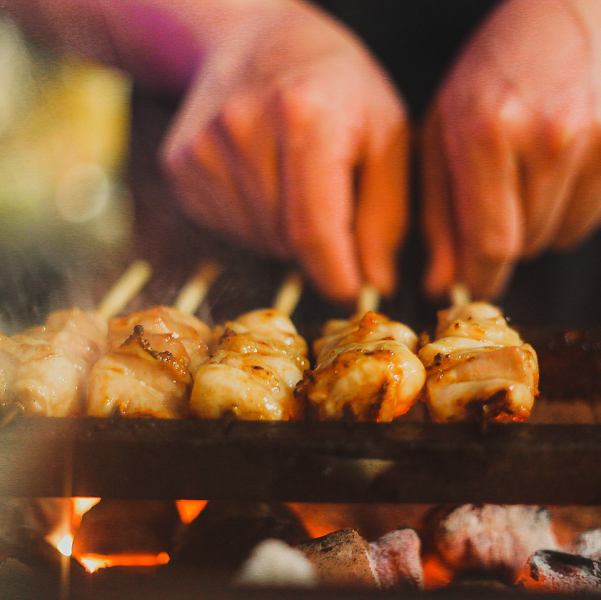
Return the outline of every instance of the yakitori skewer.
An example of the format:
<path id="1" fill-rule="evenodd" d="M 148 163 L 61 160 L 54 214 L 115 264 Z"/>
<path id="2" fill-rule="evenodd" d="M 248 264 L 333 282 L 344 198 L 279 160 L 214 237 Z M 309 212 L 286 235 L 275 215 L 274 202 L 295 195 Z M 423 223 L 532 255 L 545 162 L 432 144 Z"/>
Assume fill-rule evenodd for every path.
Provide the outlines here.
<path id="1" fill-rule="evenodd" d="M 273 308 L 256 310 L 246 313 L 218 328 L 216 335 L 218 341 L 214 352 L 209 360 L 198 369 L 191 396 L 190 407 L 192 413 L 198 417 L 210 419 L 231 416 L 238 419 L 255 420 L 285 420 L 301 418 L 303 411 L 303 404 L 292 392 L 308 365 L 306 342 L 297 332 L 290 318 L 301 295 L 303 283 L 297 274 L 291 274 L 285 281 L 276 296 Z"/>
<path id="2" fill-rule="evenodd" d="M 106 349 L 107 319 L 122 310 L 143 286 L 150 276 L 150 267 L 145 261 L 134 262 L 107 294 L 96 311 L 85 311 L 78 308 L 57 311 L 50 314 L 44 325 L 34 327 L 11 337 L 0 336 L 0 406 L 11 413 L 21 411 L 26 414 L 58 417 L 75 415 L 81 412 L 88 375 L 92 366 Z"/>
<path id="3" fill-rule="evenodd" d="M 536 353 L 532 347 L 523 341 L 517 331 L 510 327 L 500 309 L 488 303 L 470 301 L 469 291 L 460 285 L 454 288 L 451 295 L 453 306 L 438 313 L 438 323 L 434 341 L 421 348 L 419 355 L 427 370 L 425 395 L 431 416 L 436 421 L 482 420 L 487 421 L 523 421 L 529 417 L 538 389 L 538 366 Z"/>
<path id="4" fill-rule="evenodd" d="M 296 397 L 307 403 L 309 414 L 318 420 L 332 420 L 346 418 L 362 421 L 389 421 L 405 413 L 411 408 L 423 385 L 425 378 L 425 371 L 416 354 L 417 337 L 413 331 L 404 324 L 389 319 L 377 311 L 379 303 L 379 294 L 373 286 L 365 286 L 360 295 L 356 315 L 347 320 L 331 320 L 325 324 L 322 337 L 314 343 L 314 351 L 317 358 L 317 365 L 313 370 L 307 371 L 295 391 Z"/>
<path id="5" fill-rule="evenodd" d="M 211 332 L 210 327 L 193 315 L 203 301 L 211 285 L 219 273 L 219 267 L 213 262 L 204 262 L 182 289 L 173 306 L 155 306 L 109 321 L 108 352 L 94 365 L 90 377 L 87 407 L 88 415 L 100 417 L 109 416 L 117 412 L 126 417 L 149 416 L 160 418 L 177 418 L 187 415 L 188 396 L 194 373 L 207 358 Z"/>

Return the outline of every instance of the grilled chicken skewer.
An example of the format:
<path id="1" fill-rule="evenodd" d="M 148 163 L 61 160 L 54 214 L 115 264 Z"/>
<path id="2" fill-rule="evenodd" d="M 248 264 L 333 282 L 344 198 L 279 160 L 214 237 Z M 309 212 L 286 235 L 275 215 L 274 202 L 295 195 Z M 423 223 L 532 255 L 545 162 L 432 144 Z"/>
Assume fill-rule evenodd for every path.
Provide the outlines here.
<path id="1" fill-rule="evenodd" d="M 248 312 L 216 329 L 216 349 L 209 361 L 200 367 L 195 376 L 190 405 L 191 412 L 198 417 L 209 419 L 219 418 L 230 415 L 238 419 L 251 420 L 287 420 L 300 418 L 303 414 L 302 403 L 293 393 L 295 385 L 302 377 L 303 371 L 309 367 L 306 342 L 297 332 L 289 316 L 294 311 L 302 290 L 302 283 L 298 275 L 292 274 L 283 284 L 271 309 L 261 309 Z"/>
<path id="2" fill-rule="evenodd" d="M 416 354 L 417 337 L 413 331 L 402 323 L 390 320 L 376 311 L 380 299 L 374 288 L 366 286 L 361 294 L 357 314 L 349 320 L 330 320 L 323 329 L 323 336 L 314 342 L 314 349 L 317 359 L 317 368 L 307 372 L 295 392 L 297 397 L 307 403 L 310 414 L 321 420 L 334 420 L 346 417 L 360 421 L 389 421 L 407 412 L 411 407 L 422 388 L 425 378 L 425 371 Z"/>
<path id="3" fill-rule="evenodd" d="M 455 293 L 455 302 L 451 308 L 439 312 L 436 339 L 420 349 L 419 355 L 427 370 L 426 399 L 433 420 L 440 422 L 471 420 L 500 421 L 523 421 L 529 418 L 538 389 L 538 366 L 536 353 L 530 345 L 523 342 L 518 332 L 509 326 L 501 311 L 493 305 L 482 302 L 470 302 L 467 293 Z"/>
<path id="4" fill-rule="evenodd" d="M 31 328 L 11 337 L 0 336 L 0 407 L 10 412 L 19 410 L 28 415 L 38 415 L 60 417 L 76 415 L 81 412 L 89 372 L 92 366 L 106 349 L 107 319 L 113 314 L 119 313 L 138 292 L 151 275 L 148 263 L 140 261 L 133 264 L 107 294 L 96 311 L 84 311 L 78 308 L 57 311 L 50 314 L 44 325 Z"/>
<path id="5" fill-rule="evenodd" d="M 173 307 L 167 306 L 156 306 L 110 321 L 108 335 L 108 352 L 94 365 L 90 377 L 87 409 L 89 416 L 106 417 L 118 412 L 123 416 L 131 417 L 146 416 L 160 418 L 177 418 L 185 416 L 187 411 L 188 394 L 192 384 L 192 375 L 207 358 L 211 331 L 207 325 L 193 315 L 204 299 L 209 287 L 220 272 L 215 264 L 208 262 L 202 265 L 198 271 L 182 289 Z"/>

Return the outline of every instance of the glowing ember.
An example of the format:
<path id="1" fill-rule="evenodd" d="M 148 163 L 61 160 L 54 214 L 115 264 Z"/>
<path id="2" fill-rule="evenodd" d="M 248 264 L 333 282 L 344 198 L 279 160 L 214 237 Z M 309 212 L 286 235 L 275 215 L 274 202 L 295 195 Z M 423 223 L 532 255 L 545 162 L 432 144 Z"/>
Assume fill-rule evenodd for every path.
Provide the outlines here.
<path id="1" fill-rule="evenodd" d="M 202 511 L 205 507 L 208 501 L 206 500 L 177 500 L 176 505 L 181 522 L 186 525 L 192 522 Z"/>
<path id="2" fill-rule="evenodd" d="M 77 557 L 77 559 L 89 573 L 93 573 L 102 568 L 113 567 L 145 567 L 160 566 L 169 563 L 170 557 L 166 552 L 161 552 L 157 554 L 128 554 L 102 555 L 90 554 Z"/>
<path id="3" fill-rule="evenodd" d="M 445 565 L 441 562 L 439 558 L 433 555 L 428 555 L 422 558 L 422 563 L 424 574 L 424 582 L 426 589 L 435 589 L 447 586 L 452 581 L 453 575 L 452 571 Z"/>

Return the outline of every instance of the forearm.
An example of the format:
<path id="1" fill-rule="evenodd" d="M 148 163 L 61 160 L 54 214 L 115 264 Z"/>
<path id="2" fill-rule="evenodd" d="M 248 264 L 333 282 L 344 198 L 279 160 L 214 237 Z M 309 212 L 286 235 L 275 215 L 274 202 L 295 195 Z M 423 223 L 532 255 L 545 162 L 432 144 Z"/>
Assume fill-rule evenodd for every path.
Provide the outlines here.
<path id="1" fill-rule="evenodd" d="M 153 86 L 180 92 L 186 87 L 208 54 L 233 32 L 243 41 L 248 31 L 255 30 L 258 19 L 266 25 L 296 0 L 130 0 L 126 1 L 102 0 L 4 0 L 0 5 L 10 13 L 35 37 L 61 50 L 97 60 L 125 69 L 135 78 Z"/>

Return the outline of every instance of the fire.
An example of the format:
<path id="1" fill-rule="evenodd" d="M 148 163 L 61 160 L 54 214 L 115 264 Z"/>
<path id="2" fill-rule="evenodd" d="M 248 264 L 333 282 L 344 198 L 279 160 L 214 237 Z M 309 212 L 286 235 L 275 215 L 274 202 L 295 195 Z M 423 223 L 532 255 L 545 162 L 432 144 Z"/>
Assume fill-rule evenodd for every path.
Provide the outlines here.
<path id="1" fill-rule="evenodd" d="M 70 557 L 72 553 L 73 541 L 74 539 L 72 534 L 68 533 L 59 536 L 54 542 L 51 538 L 47 538 L 50 543 L 58 549 L 58 550 L 63 556 Z"/>
<path id="2" fill-rule="evenodd" d="M 159 566 L 168 564 L 170 560 L 169 554 L 165 552 L 161 552 L 157 554 L 117 554 L 108 556 L 104 555 L 91 554 L 78 557 L 78 560 L 89 573 L 93 573 L 102 568 L 113 567 L 144 567 Z"/>
<path id="3" fill-rule="evenodd" d="M 75 497 L 65 501 L 65 508 L 62 520 L 53 532 L 46 536 L 48 543 L 54 547 L 65 557 L 74 557 L 89 573 L 93 573 L 102 568 L 120 566 L 130 566 L 145 567 L 165 565 L 169 562 L 170 558 L 169 554 L 165 552 L 154 554 L 135 553 L 110 555 L 90 554 L 81 555 L 73 554 L 74 534 L 80 526 L 83 515 L 99 502 L 101 498 L 85 497 Z M 202 511 L 207 501 L 180 501 L 177 506 L 181 516 L 182 522 L 187 523 L 186 519 L 192 520 Z"/>
<path id="4" fill-rule="evenodd" d="M 112 567 L 147 567 L 164 565 L 169 563 L 170 557 L 167 552 L 160 552 L 156 554 L 140 553 L 117 554 L 111 555 L 89 554 L 73 554 L 74 535 L 80 526 L 83 516 L 102 499 L 97 497 L 75 497 L 64 501 L 65 505 L 63 517 L 56 529 L 46 536 L 46 540 L 64 556 L 69 557 L 73 556 L 89 573 L 93 573 L 103 568 Z M 177 500 L 176 505 L 182 524 L 189 524 L 202 512 L 207 504 L 207 500 Z"/>
<path id="5" fill-rule="evenodd" d="M 100 502 L 101 498 L 97 497 L 76 497 L 72 499 L 73 501 L 73 516 L 78 519 L 77 527 L 81 521 L 81 519 L 85 513 L 98 503 Z"/>
<path id="6" fill-rule="evenodd" d="M 186 525 L 192 522 L 204 509 L 207 504 L 208 500 L 177 500 L 176 505 L 181 522 Z"/>
<path id="7" fill-rule="evenodd" d="M 433 555 L 427 555 L 422 558 L 422 562 L 424 574 L 424 581 L 426 589 L 435 589 L 447 586 L 453 580 L 453 573 L 447 566 L 443 564 L 437 556 Z"/>

